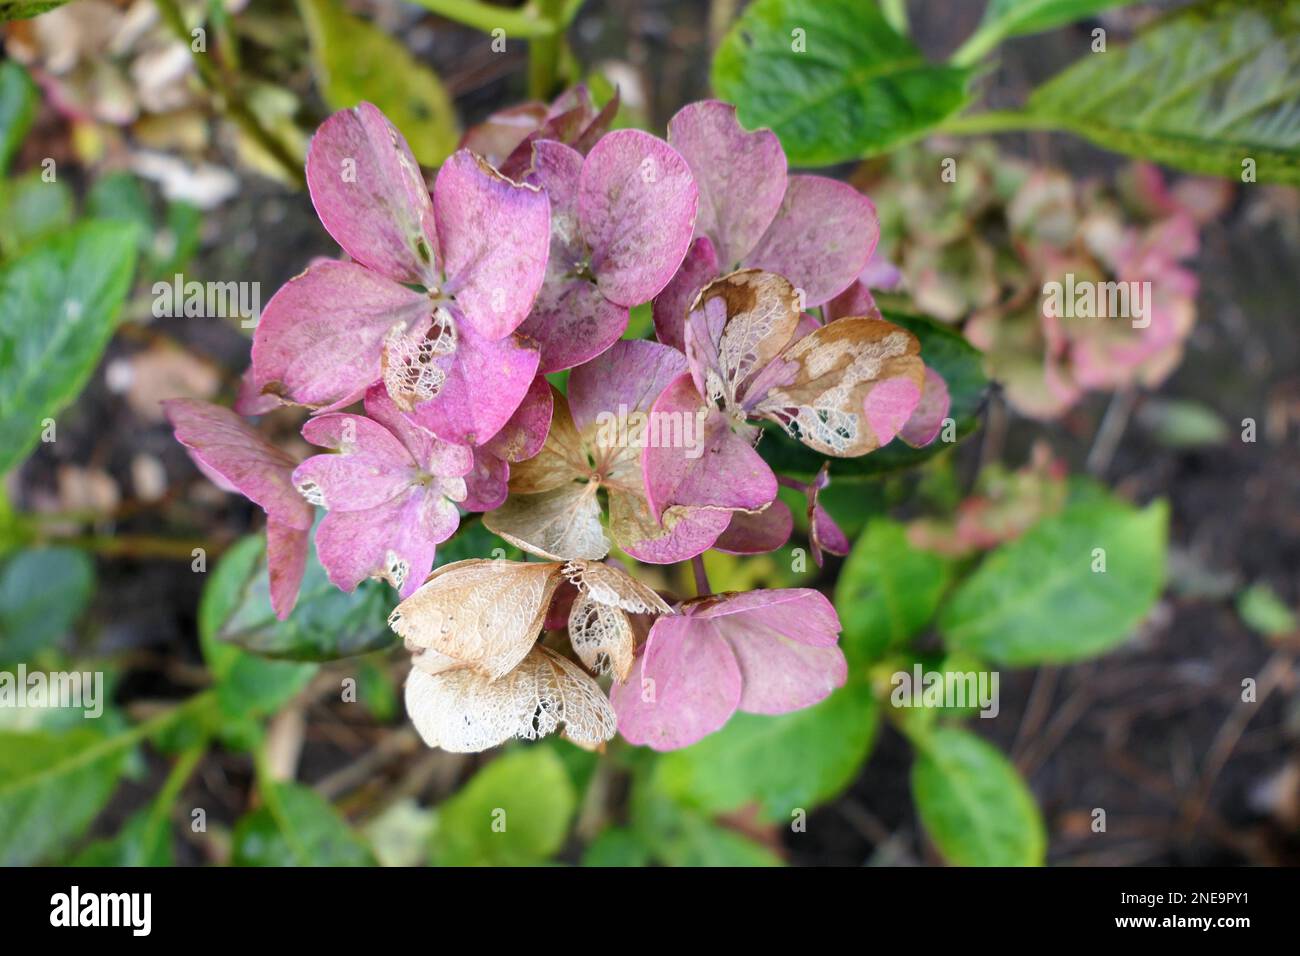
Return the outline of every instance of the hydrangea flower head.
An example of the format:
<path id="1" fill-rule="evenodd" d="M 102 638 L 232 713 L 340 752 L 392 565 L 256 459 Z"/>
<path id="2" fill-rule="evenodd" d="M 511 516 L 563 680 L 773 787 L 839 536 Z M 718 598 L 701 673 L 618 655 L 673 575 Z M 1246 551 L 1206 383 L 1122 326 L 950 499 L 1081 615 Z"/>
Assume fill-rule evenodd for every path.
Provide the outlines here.
<path id="1" fill-rule="evenodd" d="M 306 164 L 309 190 L 323 225 L 354 261 L 317 264 L 282 287 L 267 305 L 253 339 L 253 379 L 259 391 L 319 410 L 337 409 L 359 399 L 371 385 L 382 381 L 394 403 L 444 440 L 473 445 L 497 433 L 520 404 L 537 371 L 538 352 L 513 334 L 530 310 L 546 271 L 550 223 L 549 199 L 539 189 L 510 181 L 469 150 L 455 152 L 439 170 L 431 197 L 406 141 L 375 106 L 364 103 L 329 117 L 314 137 Z M 486 380 L 494 384 L 489 392 L 478 387 Z"/>
<path id="2" fill-rule="evenodd" d="M 308 458 L 293 471 L 293 484 L 306 500 L 328 510 L 316 534 L 317 553 L 332 583 L 349 592 L 367 577 L 383 577 L 405 597 L 418 587 L 433 567 L 436 545 L 450 537 L 460 524 L 457 504 L 467 497 L 465 477 L 474 464 L 470 448 L 444 442 L 401 412 L 380 384 L 368 390 L 365 401 L 366 416 L 332 412 L 308 420 L 302 434 L 311 443 L 337 451 Z"/>

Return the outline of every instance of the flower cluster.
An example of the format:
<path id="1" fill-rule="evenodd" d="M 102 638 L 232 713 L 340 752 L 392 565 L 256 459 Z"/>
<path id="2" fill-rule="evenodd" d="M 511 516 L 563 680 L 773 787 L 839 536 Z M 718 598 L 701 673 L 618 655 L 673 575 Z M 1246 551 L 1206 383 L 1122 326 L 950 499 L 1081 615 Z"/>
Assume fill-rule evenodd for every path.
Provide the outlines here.
<path id="1" fill-rule="evenodd" d="M 847 678 L 835 610 L 820 592 L 803 589 L 707 594 L 675 604 L 631 576 L 610 552 L 653 565 L 690 561 L 711 548 L 749 555 L 781 548 L 793 532 L 791 509 L 776 496 L 779 482 L 805 492 L 813 554 L 847 552 L 848 541 L 818 500 L 829 471 L 807 484 L 776 476 L 757 449 L 765 430 L 779 430 L 826 457 L 862 456 L 897 438 L 918 446 L 933 441 L 948 410 L 947 386 L 922 360 L 917 338 L 881 317 L 869 290 L 889 283 L 889 266 L 873 257 L 879 231 L 873 204 L 851 186 L 818 176 L 787 176 L 785 156 L 771 131 L 746 132 L 726 103 L 696 102 L 673 117 L 666 141 L 636 129 L 606 130 L 612 115 L 575 89 L 550 106 L 528 104 L 489 118 L 439 170 L 431 191 L 399 131 L 369 103 L 334 115 L 317 131 L 307 158 L 307 182 L 319 217 L 348 258 L 315 262 L 271 299 L 253 336 L 252 361 L 234 411 L 185 400 L 166 405 L 177 435 L 206 474 L 260 504 L 268 515 L 268 560 L 276 614 L 291 613 L 317 508 L 325 510 L 314 535 L 317 556 L 333 584 L 348 591 L 370 576 L 388 581 L 402 598 L 389 622 L 413 656 L 407 710 L 429 745 L 467 752 L 558 731 L 581 746 L 597 747 L 619 730 L 628 740 L 664 750 L 684 746 L 721 727 L 736 710 L 773 715 L 817 703 Z M 500 536 L 541 561 L 466 560 L 435 568 L 437 549 L 473 511 Z M 310 413 L 301 434 L 324 452 L 297 463 L 266 443 L 243 419 L 282 404 Z M 657 341 L 624 339 L 631 307 L 651 303 Z"/>

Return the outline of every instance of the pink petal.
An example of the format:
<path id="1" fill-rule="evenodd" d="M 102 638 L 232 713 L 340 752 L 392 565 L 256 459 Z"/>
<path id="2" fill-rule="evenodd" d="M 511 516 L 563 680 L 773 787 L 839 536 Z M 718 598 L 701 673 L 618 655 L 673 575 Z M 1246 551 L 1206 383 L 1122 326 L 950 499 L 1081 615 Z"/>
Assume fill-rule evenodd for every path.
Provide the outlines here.
<path id="1" fill-rule="evenodd" d="M 175 436 L 205 468 L 218 475 L 229 485 L 263 508 L 271 519 L 295 529 L 309 529 L 313 523 L 314 510 L 296 491 L 290 478 L 295 463 L 287 454 L 271 445 L 249 425 L 228 409 L 195 399 L 173 399 L 162 402 L 165 413 L 175 429 Z"/>
<path id="2" fill-rule="evenodd" d="M 527 319 L 519 329 L 520 333 L 536 342 L 541 354 L 540 369 L 544 374 L 575 367 L 601 354 L 625 332 L 629 319 L 629 310 L 608 300 L 597 285 L 584 277 L 566 280 L 549 281 L 543 286 Z"/>
<path id="3" fill-rule="evenodd" d="M 871 292 L 861 281 L 855 281 L 847 289 L 825 304 L 824 309 L 828 321 L 850 316 L 872 317 L 881 318 L 881 312 Z"/>
<path id="4" fill-rule="evenodd" d="M 905 443 L 914 447 L 924 447 L 933 442 L 938 435 L 950 410 L 950 396 L 945 380 L 933 369 L 927 365 L 923 390 L 920 401 L 899 434 Z"/>
<path id="5" fill-rule="evenodd" d="M 654 300 L 652 312 L 657 338 L 661 342 L 685 353 L 684 331 L 687 314 L 702 288 L 721 274 L 713 245 L 707 237 L 701 235 L 692 243 L 680 268 L 669 283 Z"/>
<path id="6" fill-rule="evenodd" d="M 284 285 L 267 304 L 253 336 L 251 380 L 258 392 L 277 395 L 299 404 L 318 408 L 353 401 L 382 376 L 381 361 L 385 336 L 396 325 L 405 323 L 410 329 L 428 321 L 432 310 L 427 297 L 354 263 L 332 262 L 316 265 Z"/>
<path id="7" fill-rule="evenodd" d="M 823 564 L 823 551 L 842 556 L 848 553 L 850 546 L 846 536 L 819 500 L 820 492 L 830 484 L 828 463 L 825 463 L 808 489 L 807 496 L 808 502 L 807 509 L 810 545 L 815 562 L 820 568 Z"/>
<path id="8" fill-rule="evenodd" d="M 654 623 L 643 654 L 636 660 L 628 681 L 611 687 L 611 701 L 617 714 L 619 732 L 631 743 L 665 751 L 684 747 L 721 728 L 738 707 L 742 691 L 740 670 L 729 646 L 707 622 L 702 625 L 689 617 L 663 616 Z"/>
<path id="9" fill-rule="evenodd" d="M 720 534 L 726 529 L 732 514 L 728 511 L 708 509 L 671 509 L 661 520 L 672 527 L 665 527 L 651 514 L 643 496 L 635 496 L 611 491 L 609 498 L 611 530 L 621 548 L 633 558 L 651 564 L 674 564 L 695 557 L 712 547 Z M 623 522 L 621 509 L 638 509 L 642 520 L 638 522 Z M 654 528 L 656 533 L 639 539 L 630 532 L 631 527 Z"/>
<path id="10" fill-rule="evenodd" d="M 779 211 L 786 189 L 787 162 L 777 136 L 769 129 L 747 132 L 737 120 L 735 107 L 714 99 L 688 104 L 671 119 L 668 126 L 668 141 L 687 160 L 699 188 L 700 200 L 695 234 L 711 238 L 724 273 L 736 268 L 758 242 Z"/>
<path id="11" fill-rule="evenodd" d="M 729 624 L 723 627 L 741 670 L 743 692 L 737 709 L 750 713 L 773 715 L 786 713 L 813 705 L 826 698 L 833 690 L 844 685 L 847 675 L 847 661 L 838 646 L 818 647 L 800 643 L 772 628 L 751 624 L 742 630 Z"/>
<path id="12" fill-rule="evenodd" d="M 363 511 L 331 511 L 321 520 L 316 537 L 317 554 L 331 581 L 342 590 L 351 591 L 367 577 L 382 577 L 398 588 L 402 598 L 407 597 L 419 587 L 432 569 L 437 544 L 451 536 L 457 528 L 459 517 L 456 507 L 440 494 L 422 487 L 413 487 L 402 494 L 376 507 Z"/>
<path id="13" fill-rule="evenodd" d="M 789 508 L 780 498 L 775 498 L 767 508 L 756 514 L 738 512 L 733 515 L 725 532 L 719 536 L 714 545 L 717 550 L 734 554 L 761 554 L 773 551 L 781 547 L 788 541 L 793 529 L 793 518 Z"/>
<path id="14" fill-rule="evenodd" d="M 590 151 L 583 166 L 579 191 L 579 221 L 584 239 L 592 251 L 591 267 L 603 295 L 614 303 L 630 307 L 650 300 L 669 282 L 678 269 L 691 242 L 698 202 L 698 191 L 685 160 L 666 143 L 640 130 L 624 129 L 607 134 Z"/>
<path id="15" fill-rule="evenodd" d="M 568 401 L 575 425 L 580 433 L 600 423 L 603 415 L 619 415 L 621 409 L 626 413 L 649 410 L 667 386 L 686 371 L 686 360 L 680 352 L 658 343 L 641 340 L 620 340 L 597 358 L 571 372 L 568 387 Z"/>
<path id="16" fill-rule="evenodd" d="M 481 447 L 473 449 L 473 468 L 465 477 L 467 496 L 462 505 L 468 512 L 485 512 L 494 510 L 504 504 L 508 496 L 508 485 L 510 470 L 509 463 Z"/>
<path id="17" fill-rule="evenodd" d="M 471 448 L 440 440 L 431 431 L 417 423 L 410 413 L 401 412 L 381 383 L 368 389 L 365 398 L 365 411 L 369 417 L 383 426 L 399 440 L 415 463 L 425 472 L 442 477 L 457 477 L 467 475 L 473 466 L 473 454 Z"/>
<path id="18" fill-rule="evenodd" d="M 478 336 L 467 322 L 457 325 L 458 340 L 453 359 L 437 396 L 416 406 L 412 413 L 414 420 L 445 441 L 463 445 L 475 445 L 499 432 L 517 409 L 530 388 L 538 367 L 538 352 L 512 336 L 493 342 Z"/>
<path id="19" fill-rule="evenodd" d="M 376 107 L 364 101 L 354 108 L 333 114 L 319 128 L 308 151 L 306 174 L 311 198 L 323 225 L 340 246 L 356 261 L 392 279 L 429 286 L 435 284 L 437 251 L 433 208 L 423 176 L 404 138 Z"/>
<path id="20" fill-rule="evenodd" d="M 336 454 L 315 455 L 302 462 L 293 472 L 294 485 L 308 501 L 332 511 L 359 511 L 369 509 L 386 502 L 413 484 L 418 474 L 415 462 L 403 444 L 381 424 L 359 415 L 332 413 L 310 419 L 302 429 L 303 437 L 314 445 L 341 450 Z"/>
<path id="21" fill-rule="evenodd" d="M 879 224 L 874 206 L 869 199 L 847 184 L 819 176 L 795 175 L 791 177 L 779 212 L 754 250 L 746 257 L 745 264 L 783 275 L 804 293 L 803 308 L 810 308 L 828 301 L 848 287 L 863 270 L 875 249 L 879 236 Z"/>
<path id="22" fill-rule="evenodd" d="M 277 618 L 284 621 L 295 606 L 305 569 L 309 545 L 310 530 L 293 527 L 270 518 L 267 524 L 267 542 L 266 551 L 271 603 Z"/>
<path id="23" fill-rule="evenodd" d="M 250 366 L 241 377 L 236 399 L 233 405 L 233 410 L 240 416 L 260 416 L 282 406 L 280 401 L 275 395 L 262 393 L 253 376 L 254 369 Z"/>
<path id="24" fill-rule="evenodd" d="M 761 589 L 706 599 L 697 604 L 688 605 L 688 613 L 697 618 L 716 619 L 741 616 L 740 626 L 747 626 L 756 622 L 773 627 L 797 642 L 824 647 L 836 644 L 841 626 L 833 605 L 821 592 L 806 588 L 769 590 Z"/>
<path id="25" fill-rule="evenodd" d="M 485 444 L 485 448 L 498 457 L 514 463 L 534 457 L 541 451 L 549 431 L 554 409 L 552 389 L 546 379 L 539 374 L 532 382 L 522 402 L 501 430 Z"/>
<path id="26" fill-rule="evenodd" d="M 527 102 L 492 113 L 482 122 L 468 129 L 459 145 L 483 156 L 490 163 L 500 168 L 502 164 L 529 135 L 538 129 L 546 119 L 548 112 L 546 104 L 539 102 Z"/>
<path id="27" fill-rule="evenodd" d="M 671 505 L 757 511 L 765 507 L 776 497 L 776 480 L 770 468 L 747 441 L 733 432 L 725 415 L 716 409 L 709 409 L 703 423 L 702 442 L 697 435 L 691 447 L 646 447 L 643 454 L 647 496 L 652 512 L 660 518 Z M 688 373 L 673 381 L 654 404 L 652 414 L 694 423 L 698 422 L 697 411 L 706 408 Z"/>
<path id="28" fill-rule="evenodd" d="M 513 332 L 526 318 L 545 276 L 550 232 L 550 206 L 546 195 L 536 188 L 512 182 L 468 150 L 459 150 L 442 165 L 435 182 L 433 200 L 437 215 L 437 235 L 447 281 L 442 293 L 455 297 L 456 305 L 477 334 L 489 340 L 499 340 Z"/>
<path id="29" fill-rule="evenodd" d="M 912 379 L 897 377 L 877 384 L 866 396 L 864 407 L 868 424 L 876 436 L 878 445 L 882 446 L 891 440 L 904 426 L 917 408 L 921 399 L 921 393 Z"/>
<path id="30" fill-rule="evenodd" d="M 861 284 L 870 289 L 877 289 L 883 291 L 895 291 L 901 288 L 903 281 L 903 277 L 899 267 L 886 258 L 877 247 L 857 279 Z"/>

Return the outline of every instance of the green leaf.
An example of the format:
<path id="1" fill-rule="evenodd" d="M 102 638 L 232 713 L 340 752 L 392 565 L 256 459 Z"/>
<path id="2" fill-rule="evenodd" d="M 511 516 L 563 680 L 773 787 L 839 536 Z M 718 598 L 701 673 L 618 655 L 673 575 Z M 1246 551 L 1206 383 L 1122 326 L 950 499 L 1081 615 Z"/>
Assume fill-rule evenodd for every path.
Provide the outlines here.
<path id="1" fill-rule="evenodd" d="M 288 661 L 264 660 L 218 638 L 222 628 L 239 607 L 255 577 L 265 577 L 263 536 L 250 535 L 243 538 L 224 554 L 206 582 L 198 610 L 200 644 L 207 664 L 218 684 L 218 697 L 222 711 L 230 716 L 255 716 L 273 712 L 305 687 L 317 670 L 316 665 Z"/>
<path id="2" fill-rule="evenodd" d="M 891 28 L 876 5 L 866 0 L 754 0 L 722 41 L 713 62 L 712 83 L 719 97 L 736 104 L 741 122 L 749 128 L 768 126 L 776 132 L 792 165 L 828 165 L 879 153 L 920 137 L 966 103 L 967 70 L 928 63 L 912 42 Z"/>
<path id="3" fill-rule="evenodd" d="M 1091 16 L 1106 9 L 1135 2 L 1135 0 L 989 0 L 984 16 L 977 30 L 952 57 L 952 62 L 959 65 L 968 65 L 975 62 L 1008 37 L 1027 35 L 1053 29 Z"/>
<path id="4" fill-rule="evenodd" d="M 543 863 L 562 848 L 576 805 L 576 794 L 562 760 L 549 746 L 534 746 L 508 751 L 478 772 L 461 790 L 438 806 L 438 825 L 432 843 L 432 863 L 445 866 L 523 866 Z"/>
<path id="5" fill-rule="evenodd" d="M 0 0 L 0 22 L 31 18 L 62 5 L 69 0 Z"/>
<path id="6" fill-rule="evenodd" d="M 836 586 L 835 603 L 843 629 L 841 645 L 853 667 L 871 663 L 888 651 L 902 646 L 931 622 L 952 577 L 953 562 L 943 556 L 913 547 L 908 540 L 905 527 L 887 519 L 878 519 L 870 522 L 862 535 L 858 538 L 845 562 Z"/>
<path id="7" fill-rule="evenodd" d="M 1300 111 L 1295 108 L 1300 85 L 1300 0 L 1216 0 L 1181 10 L 1155 23 L 1126 47 L 1088 55 L 1035 91 L 1027 104 L 1031 117 L 1051 127 L 1072 131 L 1110 150 L 1154 160 L 1189 171 L 1241 179 L 1245 161 L 1252 160 L 1257 181 L 1300 185 Z"/>
<path id="8" fill-rule="evenodd" d="M 0 64 L 0 175 L 4 174 L 27 133 L 34 118 L 37 102 L 37 89 L 24 68 L 10 59 Z"/>
<path id="9" fill-rule="evenodd" d="M 1281 637 L 1295 632 L 1299 626 L 1296 614 L 1287 606 L 1267 584 L 1257 583 L 1244 590 L 1237 598 L 1237 610 L 1243 621 L 1255 631 L 1270 637 Z"/>
<path id="10" fill-rule="evenodd" d="M 113 331 L 118 311 L 130 287 L 136 252 L 132 228 L 123 224 L 91 221 L 38 244 L 0 269 L 0 475 L 24 458 L 40 436 L 45 418 L 54 416 L 78 394 L 89 377 Z"/>
<path id="11" fill-rule="evenodd" d="M 649 849 L 634 830 L 624 827 L 609 827 L 602 831 L 585 850 L 582 859 L 582 865 L 586 867 L 642 867 L 648 865 L 651 855 Z"/>
<path id="12" fill-rule="evenodd" d="M 306 568 L 296 605 L 288 619 L 279 621 L 272 610 L 264 560 L 259 560 L 255 569 L 244 579 L 238 603 L 222 622 L 218 634 L 221 641 L 231 643 L 262 657 L 303 661 L 325 661 L 358 655 L 393 645 L 398 640 L 387 624 L 387 616 L 397 602 L 396 593 L 383 583 L 373 580 L 364 581 L 352 592 L 341 591 L 332 584 L 316 556 L 314 541 L 310 542 Z"/>
<path id="13" fill-rule="evenodd" d="M 12 257 L 37 241 L 65 228 L 74 220 L 74 204 L 71 191 L 62 180 L 46 181 L 38 169 L 7 182 L 0 180 L 0 251 L 7 257 Z"/>
<path id="14" fill-rule="evenodd" d="M 452 101 L 435 72 L 417 62 L 404 45 L 375 26 L 348 13 L 337 0 L 299 0 L 310 41 L 313 65 L 324 98 L 333 110 L 352 108 L 362 101 L 371 102 L 386 114 L 407 140 L 418 162 L 427 166 L 438 166 L 457 146 L 459 135 Z"/>
<path id="15" fill-rule="evenodd" d="M 795 810 L 807 811 L 833 797 L 853 780 L 871 750 L 878 726 L 878 707 L 869 685 L 852 680 L 816 706 L 778 716 L 736 713 L 721 730 L 686 748 L 665 754 L 656 764 L 654 786 L 673 799 L 715 814 L 752 804 L 758 804 L 765 819 L 788 824 Z"/>
<path id="16" fill-rule="evenodd" d="M 94 592 L 94 564 L 84 553 L 72 548 L 54 547 L 19 552 L 0 568 L 0 663 L 30 661 L 34 655 L 64 636 L 84 610 Z"/>
<path id="17" fill-rule="evenodd" d="M 925 829 L 947 861 L 958 866 L 1035 866 L 1043 864 L 1046 852 L 1046 832 L 1035 800 L 1015 768 L 997 749 L 968 731 L 946 726 L 912 738 L 919 751 L 912 768 L 911 783 L 918 812 Z"/>
<path id="18" fill-rule="evenodd" d="M 734 831 L 720 826 L 698 811 L 675 802 L 647 783 L 648 777 L 641 775 L 634 786 L 632 800 L 632 814 L 634 831 L 656 860 L 668 866 L 685 867 L 763 867 L 782 866 L 782 861 L 775 854 Z"/>
<path id="19" fill-rule="evenodd" d="M 1161 500 L 1139 510 L 1117 500 L 1086 500 L 1068 505 L 1062 513 L 1043 519 L 1021 538 L 997 548 L 960 587 L 940 614 L 940 626 L 948 646 L 994 662 L 1010 666 L 1068 662 L 1098 655 L 1124 641 L 1150 612 L 1164 584 L 1167 541 L 1168 506 Z"/>
<path id="20" fill-rule="evenodd" d="M 90 867 L 169 867 L 175 865 L 171 844 L 171 824 L 169 818 L 154 813 L 151 807 L 132 816 L 114 837 L 94 842 L 79 853 L 72 861 L 72 865 Z"/>
<path id="21" fill-rule="evenodd" d="M 20 866 L 45 861 L 64 851 L 87 827 L 110 798 L 122 773 L 129 748 L 136 738 L 123 735 L 107 737 L 96 729 L 80 729 L 55 732 L 0 733 L 0 866 Z"/>
<path id="22" fill-rule="evenodd" d="M 294 866 L 370 866 L 376 863 L 371 851 L 328 802 L 309 788 L 289 781 L 260 785 L 265 805 L 240 819 L 234 830 L 232 860 L 235 865 L 267 867 Z"/>
<path id="23" fill-rule="evenodd" d="M 884 447 L 858 458 L 831 460 L 832 477 L 874 476 L 891 473 L 917 466 L 964 439 L 977 428 L 988 384 L 981 353 L 951 328 L 925 318 L 887 311 L 885 318 L 913 333 L 920 342 L 922 360 L 943 377 L 949 388 L 951 403 L 949 416 L 953 421 L 951 432 L 952 441 L 945 441 L 946 429 L 926 448 L 914 449 L 896 438 Z M 790 476 L 810 477 L 816 474 L 824 459 L 810 449 L 787 436 L 774 425 L 767 428 L 770 433 L 759 445 L 759 451 L 776 472 Z"/>

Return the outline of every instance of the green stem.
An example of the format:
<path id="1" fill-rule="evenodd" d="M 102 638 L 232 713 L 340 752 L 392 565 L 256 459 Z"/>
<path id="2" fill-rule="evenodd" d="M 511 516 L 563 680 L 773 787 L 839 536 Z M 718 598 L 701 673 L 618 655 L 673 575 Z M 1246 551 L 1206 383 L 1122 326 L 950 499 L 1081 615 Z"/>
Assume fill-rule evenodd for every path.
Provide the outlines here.
<path id="1" fill-rule="evenodd" d="M 565 4 L 564 0 L 537 0 L 539 15 L 556 29 L 549 35 L 535 38 L 529 43 L 528 88 L 530 99 L 548 101 L 557 91 L 559 67 L 565 51 L 565 41 L 561 27 Z"/>
<path id="2" fill-rule="evenodd" d="M 554 35 L 558 28 L 558 20 L 552 17 L 535 15 L 527 10 L 512 10 L 472 0 L 412 0 L 417 4 L 439 15 L 487 33 L 499 28 L 505 30 L 507 35 L 528 39 L 544 38 Z"/>
<path id="3" fill-rule="evenodd" d="M 981 28 L 976 30 L 950 58 L 950 64 L 957 66 L 971 66 L 979 61 L 996 47 L 1004 38 L 1001 29 Z"/>
<path id="4" fill-rule="evenodd" d="M 149 811 L 149 824 L 144 831 L 147 840 L 157 831 L 157 825 L 170 816 L 181 791 L 207 750 L 206 741 L 182 752 L 172 767 Z M 148 845 L 142 857 L 146 860 L 152 858 L 154 847 Z"/>
<path id="5" fill-rule="evenodd" d="M 1057 122 L 1025 111 L 1011 110 L 1000 110 L 956 116 L 944 121 L 933 132 L 952 135 L 985 135 L 995 133 L 1035 130 L 1057 130 L 1061 128 Z"/>

